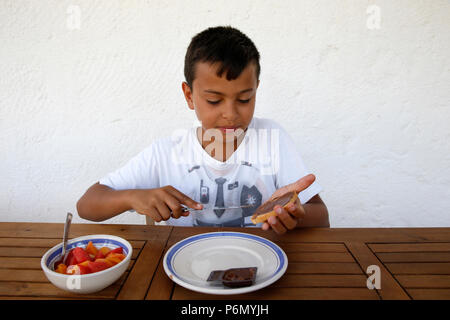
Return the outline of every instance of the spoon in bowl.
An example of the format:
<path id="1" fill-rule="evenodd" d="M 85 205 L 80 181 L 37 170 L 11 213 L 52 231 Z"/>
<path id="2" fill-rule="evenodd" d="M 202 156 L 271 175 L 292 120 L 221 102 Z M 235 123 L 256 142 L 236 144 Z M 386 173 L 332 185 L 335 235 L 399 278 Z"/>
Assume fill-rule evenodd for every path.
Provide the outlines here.
<path id="1" fill-rule="evenodd" d="M 65 262 L 66 255 L 66 251 L 68 236 L 71 223 L 73 215 L 71 214 L 73 213 L 68 212 L 66 218 L 65 224 L 64 226 L 63 243 L 61 255 L 57 258 L 55 263 L 54 264 L 54 270 L 60 264 Z"/>

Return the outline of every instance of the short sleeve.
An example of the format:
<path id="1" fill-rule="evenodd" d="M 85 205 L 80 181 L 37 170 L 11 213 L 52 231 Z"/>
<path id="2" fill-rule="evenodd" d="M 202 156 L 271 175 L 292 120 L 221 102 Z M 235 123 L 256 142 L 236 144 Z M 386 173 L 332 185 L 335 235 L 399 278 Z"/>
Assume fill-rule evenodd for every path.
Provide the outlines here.
<path id="1" fill-rule="evenodd" d="M 311 173 L 306 166 L 297 148 L 295 143 L 288 133 L 283 128 L 277 124 L 275 129 L 278 129 L 279 140 L 278 147 L 275 145 L 273 157 L 275 161 L 274 167 L 275 171 L 274 173 L 276 188 L 278 189 L 282 187 L 295 182 L 301 178 Z M 313 197 L 323 190 L 316 180 L 306 189 L 299 193 L 299 198 L 302 204 L 306 203 Z"/>
<path id="2" fill-rule="evenodd" d="M 159 179 L 157 167 L 157 156 L 155 153 L 155 144 L 151 145 L 132 158 L 122 167 L 108 174 L 98 181 L 101 184 L 116 190 L 135 189 L 147 189 L 159 187 Z"/>

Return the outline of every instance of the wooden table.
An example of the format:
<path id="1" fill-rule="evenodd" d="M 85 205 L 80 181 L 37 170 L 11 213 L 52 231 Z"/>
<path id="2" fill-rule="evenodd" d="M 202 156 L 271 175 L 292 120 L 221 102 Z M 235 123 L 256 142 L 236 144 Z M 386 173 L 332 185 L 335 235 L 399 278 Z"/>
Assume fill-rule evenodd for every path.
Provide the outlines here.
<path id="1" fill-rule="evenodd" d="M 40 259 L 47 250 L 61 241 L 63 224 L 39 223 L 0 223 L 0 299 L 143 299 L 152 300 L 207 299 L 249 299 L 253 300 L 270 299 L 362 299 L 366 300 L 391 299 L 450 299 L 450 228 L 323 229 L 319 228 L 301 229 L 279 236 L 274 233 L 251 228 L 202 228 L 135 225 L 72 224 L 70 238 L 91 234 L 110 234 L 122 237 L 130 241 L 134 249 L 131 263 L 125 274 L 114 284 L 98 293 L 86 295 L 77 295 L 58 289 L 49 282 L 40 267 Z M 210 231 L 234 231 L 245 232 L 265 237 L 279 245 L 286 252 L 289 262 L 287 271 L 277 282 L 256 292 L 233 296 L 206 295 L 188 290 L 172 282 L 164 272 L 162 259 L 167 249 L 175 243 L 189 236 Z M 367 274 L 367 268 L 373 265 L 380 267 L 381 289 L 367 289 L 367 279 L 372 273 Z"/>

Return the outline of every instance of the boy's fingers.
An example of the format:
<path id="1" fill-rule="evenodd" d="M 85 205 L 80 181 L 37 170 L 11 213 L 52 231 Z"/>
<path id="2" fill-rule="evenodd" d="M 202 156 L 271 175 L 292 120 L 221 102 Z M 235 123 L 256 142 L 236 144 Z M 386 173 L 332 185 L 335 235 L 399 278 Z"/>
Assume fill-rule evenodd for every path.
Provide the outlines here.
<path id="1" fill-rule="evenodd" d="M 162 218 L 162 220 L 166 221 L 167 220 L 171 217 L 171 213 L 169 209 L 165 203 L 161 203 L 156 206 L 157 210 Z"/>
<path id="2" fill-rule="evenodd" d="M 170 208 L 171 212 L 173 218 L 177 219 L 181 216 L 185 213 L 182 209 L 184 208 L 180 205 L 180 203 L 175 197 L 171 196 L 166 199 L 166 200 L 166 203 L 169 208 Z"/>
<path id="3" fill-rule="evenodd" d="M 298 198 L 292 206 L 292 204 L 287 207 L 287 210 L 291 216 L 292 216 L 299 219 L 304 219 L 306 213 L 305 212 L 303 206 L 300 205 L 300 202 Z"/>
<path id="4" fill-rule="evenodd" d="M 315 175 L 311 174 L 306 175 L 308 176 L 303 177 L 297 181 L 298 182 L 293 183 L 292 190 L 289 191 L 294 191 L 298 193 L 306 189 L 314 182 L 316 178 Z"/>
<path id="5" fill-rule="evenodd" d="M 201 209 L 202 207 L 202 205 L 198 203 L 183 193 L 176 189 L 172 187 L 169 189 L 168 189 L 171 194 L 181 203 L 186 205 L 191 208 L 196 209 Z"/>
<path id="6" fill-rule="evenodd" d="M 272 216 L 267 220 L 270 225 L 271 228 L 278 234 L 282 234 L 286 233 L 287 230 L 279 220 L 277 217 L 273 216 Z"/>
<path id="7" fill-rule="evenodd" d="M 157 209 L 155 208 L 153 212 L 155 213 L 149 216 L 156 222 L 161 222 L 162 220 L 161 216 L 158 213 Z"/>
<path id="8" fill-rule="evenodd" d="M 148 211 L 144 212 L 138 212 L 140 213 L 148 216 L 153 220 L 156 222 L 161 222 L 162 220 L 160 216 L 157 212 L 158 212 L 156 208 L 155 207 L 151 207 Z"/>
<path id="9" fill-rule="evenodd" d="M 277 206 L 275 210 L 281 208 L 281 213 L 278 213 L 278 211 L 276 211 L 279 219 L 285 227 L 289 230 L 291 230 L 295 228 L 298 222 L 298 220 L 292 217 L 285 209 L 280 206 Z"/>
<path id="10" fill-rule="evenodd" d="M 308 174 L 295 182 L 285 186 L 275 191 L 275 193 L 271 196 L 271 200 L 288 192 L 295 191 L 298 195 L 298 193 L 306 189 L 314 182 L 316 178 L 314 174 Z"/>

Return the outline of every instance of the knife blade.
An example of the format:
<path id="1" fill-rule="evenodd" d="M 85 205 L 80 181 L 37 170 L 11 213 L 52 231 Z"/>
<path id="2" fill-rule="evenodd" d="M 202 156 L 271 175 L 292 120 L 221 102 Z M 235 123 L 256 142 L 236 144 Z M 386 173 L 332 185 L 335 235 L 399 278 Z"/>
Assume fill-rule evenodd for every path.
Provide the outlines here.
<path id="1" fill-rule="evenodd" d="M 183 207 L 182 211 L 185 212 L 190 211 L 188 212 L 194 211 L 213 210 L 220 210 L 235 209 L 246 208 L 253 207 L 257 207 L 254 205 L 234 206 L 226 207 L 205 207 L 202 209 L 196 209 L 190 208 L 183 204 L 180 205 Z"/>

